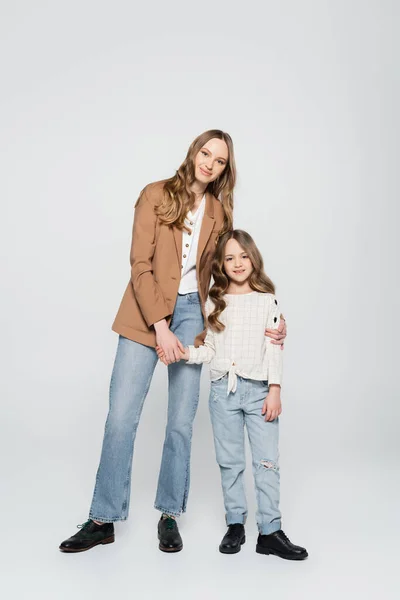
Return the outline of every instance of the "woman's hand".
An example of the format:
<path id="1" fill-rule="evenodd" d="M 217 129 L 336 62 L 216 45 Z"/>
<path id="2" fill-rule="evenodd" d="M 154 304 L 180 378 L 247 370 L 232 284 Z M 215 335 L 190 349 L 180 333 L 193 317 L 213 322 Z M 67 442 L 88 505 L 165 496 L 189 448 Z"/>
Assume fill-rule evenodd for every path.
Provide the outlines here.
<path id="1" fill-rule="evenodd" d="M 167 365 L 177 361 L 181 360 L 182 356 L 181 356 L 184 351 L 184 347 L 176 336 L 170 331 L 166 321 L 164 319 L 154 324 L 156 335 L 156 339 L 157 347 L 161 349 L 163 353 L 163 362 Z"/>
<path id="2" fill-rule="evenodd" d="M 281 317 L 278 329 L 265 329 L 265 335 L 271 338 L 271 343 L 277 345 L 281 345 L 282 351 L 284 347 L 284 341 L 286 337 L 287 333 L 286 323 L 284 319 Z"/>
<path id="3" fill-rule="evenodd" d="M 282 408 L 280 394 L 280 386 L 272 384 L 269 387 L 269 392 L 265 399 L 262 411 L 261 411 L 263 416 L 265 413 L 265 421 L 272 421 L 276 419 L 282 412 Z"/>
<path id="4" fill-rule="evenodd" d="M 160 361 L 167 365 L 169 364 L 166 360 L 165 354 L 161 347 L 157 346 L 156 345 L 156 349 L 158 357 Z M 180 351 L 180 358 L 177 360 L 189 360 L 190 356 L 189 355 L 189 349 L 184 347 L 184 351 Z"/>

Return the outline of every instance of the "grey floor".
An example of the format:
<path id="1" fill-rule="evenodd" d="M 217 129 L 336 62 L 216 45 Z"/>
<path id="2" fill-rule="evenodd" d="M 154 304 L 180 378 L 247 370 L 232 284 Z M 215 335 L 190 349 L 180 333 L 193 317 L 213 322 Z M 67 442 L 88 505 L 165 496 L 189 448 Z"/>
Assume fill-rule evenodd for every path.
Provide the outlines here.
<path id="1" fill-rule="evenodd" d="M 158 513 L 152 508 L 162 441 L 163 419 L 157 419 L 157 443 L 152 443 L 145 434 L 153 418 L 151 404 L 146 409 L 137 439 L 134 465 L 130 519 L 116 526 L 116 543 L 74 555 L 61 554 L 58 549 L 59 542 L 75 532 L 77 523 L 84 521 L 94 479 L 93 465 L 97 462 L 103 417 L 100 413 L 77 423 L 67 431 L 42 437 L 31 434 L 31 448 L 10 444 L 9 460 L 4 479 L 7 483 L 3 497 L 2 546 L 2 589 L 7 600 L 28 598 L 46 600 L 122 597 L 198 600 L 249 598 L 315 598 L 327 600 L 338 598 L 398 598 L 399 526 L 398 506 L 399 490 L 398 466 L 378 460 L 366 466 L 355 452 L 346 458 L 326 461 L 316 451 L 311 460 L 293 451 L 284 436 L 281 457 L 281 506 L 284 517 L 284 529 L 294 542 L 305 545 L 309 552 L 309 560 L 298 563 L 255 554 L 256 530 L 254 519 L 254 498 L 251 469 L 246 472 L 249 506 L 246 543 L 239 554 L 232 556 L 220 555 L 218 545 L 225 530 L 218 472 L 214 459 L 211 435 L 205 403 L 202 399 L 193 440 L 192 483 L 188 511 L 180 522 L 185 547 L 181 553 L 172 555 L 161 553 L 157 548 L 156 527 Z"/>

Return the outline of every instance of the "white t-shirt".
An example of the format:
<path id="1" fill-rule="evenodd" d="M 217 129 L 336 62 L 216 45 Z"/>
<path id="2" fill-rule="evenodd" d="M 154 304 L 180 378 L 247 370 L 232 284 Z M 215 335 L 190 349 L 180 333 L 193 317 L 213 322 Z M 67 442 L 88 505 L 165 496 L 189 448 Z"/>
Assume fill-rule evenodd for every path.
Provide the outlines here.
<path id="1" fill-rule="evenodd" d="M 188 364 L 211 363 L 210 369 L 211 380 L 219 379 L 229 373 L 228 392 L 236 392 L 237 380 L 237 375 L 247 379 L 262 380 L 268 380 L 269 384 L 281 384 L 282 376 L 282 362 L 283 354 L 280 345 L 271 344 L 271 339 L 265 336 L 265 328 L 277 329 L 280 321 L 280 310 L 276 297 L 272 294 L 254 291 L 247 294 L 236 295 L 232 294 L 224 294 L 227 305 L 218 319 L 226 326 L 222 332 L 215 332 L 208 328 L 204 344 L 197 348 L 189 346 L 190 358 Z M 212 300 L 208 297 L 205 308 L 207 317 L 215 308 Z"/>
<path id="2" fill-rule="evenodd" d="M 186 294 L 198 291 L 198 286 L 196 270 L 196 266 L 197 252 L 200 232 L 205 209 L 206 198 L 205 194 L 197 210 L 194 214 L 189 210 L 185 219 L 185 224 L 190 230 L 190 234 L 183 229 L 182 242 L 182 262 L 181 279 L 178 294 Z"/>

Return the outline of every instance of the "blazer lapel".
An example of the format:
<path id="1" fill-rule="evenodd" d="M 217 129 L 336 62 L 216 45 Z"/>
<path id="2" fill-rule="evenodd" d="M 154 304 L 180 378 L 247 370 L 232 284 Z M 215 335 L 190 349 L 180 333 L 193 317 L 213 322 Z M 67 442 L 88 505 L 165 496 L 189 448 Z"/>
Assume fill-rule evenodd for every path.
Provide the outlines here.
<path id="1" fill-rule="evenodd" d="M 212 231 L 214 224 L 214 212 L 213 199 L 212 195 L 208 192 L 206 192 L 206 204 L 205 211 L 201 228 L 199 238 L 196 261 L 196 269 L 199 273 L 199 266 L 200 260 L 208 241 Z"/>

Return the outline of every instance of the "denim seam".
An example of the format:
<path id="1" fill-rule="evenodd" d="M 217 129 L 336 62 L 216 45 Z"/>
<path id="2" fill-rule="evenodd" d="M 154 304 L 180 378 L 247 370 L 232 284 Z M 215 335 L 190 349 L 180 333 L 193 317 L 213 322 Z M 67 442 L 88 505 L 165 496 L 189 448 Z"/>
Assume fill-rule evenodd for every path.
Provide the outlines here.
<path id="1" fill-rule="evenodd" d="M 109 395 L 109 408 L 107 418 L 105 423 L 103 439 L 104 440 L 105 435 L 107 431 L 107 429 L 111 407 L 112 390 L 115 376 L 114 373 L 114 367 L 112 371 L 111 380 L 110 378 Z M 91 504 L 93 505 L 97 494 L 99 477 L 100 465 L 99 466 L 97 470 L 96 477 L 95 486 L 93 494 L 92 502 Z M 100 517 L 99 519 L 95 519 L 100 521 Z M 89 516 L 91 516 L 90 513 Z"/>
<path id="2" fill-rule="evenodd" d="M 127 478 L 125 482 L 125 497 L 123 501 L 122 507 L 122 512 L 126 513 L 123 518 L 127 518 L 129 511 L 129 502 L 130 492 L 131 476 L 130 476 L 133 458 L 133 453 L 134 441 L 139 423 L 140 415 L 149 390 L 154 373 L 154 369 L 152 373 L 148 379 L 143 396 L 143 399 L 138 408 L 134 421 L 135 424 L 131 441 L 131 446 L 130 459 L 128 465 L 127 474 Z"/>
<path id="3" fill-rule="evenodd" d="M 189 449 L 186 467 L 186 476 L 185 480 L 184 493 L 182 507 L 182 513 L 186 512 L 186 508 L 188 495 L 188 491 L 189 485 L 188 486 L 190 467 L 191 444 L 193 432 L 193 423 L 196 413 L 198 405 L 199 399 L 199 388 L 198 390 L 197 397 L 194 405 L 191 418 L 191 422 L 189 442 Z M 202 364 L 198 366 L 200 366 L 200 374 L 201 372 Z M 199 383 L 200 385 L 200 380 Z"/>
<path id="4" fill-rule="evenodd" d="M 115 522 L 124 521 L 128 518 L 124 517 L 99 517 L 90 512 L 89 517 L 90 519 L 104 523 L 110 523 Z"/>
<path id="5" fill-rule="evenodd" d="M 181 513 L 170 510 L 165 508 L 158 505 L 154 505 L 154 508 L 159 511 L 166 514 L 174 516 L 179 517 Z"/>

